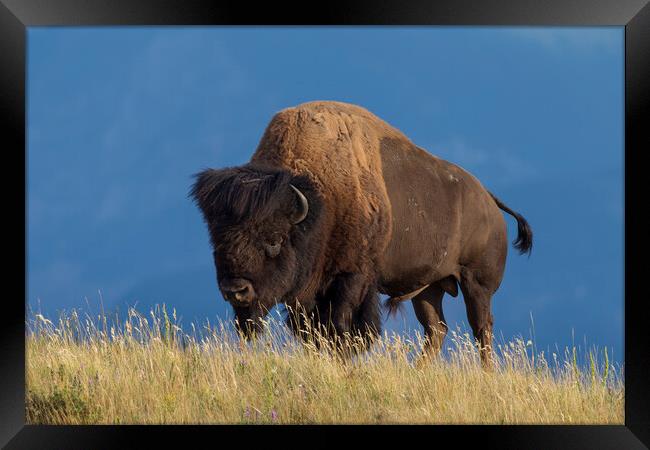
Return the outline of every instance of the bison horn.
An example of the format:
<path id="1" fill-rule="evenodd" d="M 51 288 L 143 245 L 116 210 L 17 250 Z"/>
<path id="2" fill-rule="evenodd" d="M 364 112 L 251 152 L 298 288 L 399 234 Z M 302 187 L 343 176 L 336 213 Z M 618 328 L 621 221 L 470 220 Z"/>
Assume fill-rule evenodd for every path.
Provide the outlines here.
<path id="1" fill-rule="evenodd" d="M 306 198 L 301 191 L 291 184 L 290 183 L 290 187 L 294 190 L 298 197 L 300 201 L 300 208 L 296 218 L 293 222 L 294 225 L 299 223 L 303 221 L 306 217 L 308 213 L 309 205 L 308 207 L 308 202 Z"/>

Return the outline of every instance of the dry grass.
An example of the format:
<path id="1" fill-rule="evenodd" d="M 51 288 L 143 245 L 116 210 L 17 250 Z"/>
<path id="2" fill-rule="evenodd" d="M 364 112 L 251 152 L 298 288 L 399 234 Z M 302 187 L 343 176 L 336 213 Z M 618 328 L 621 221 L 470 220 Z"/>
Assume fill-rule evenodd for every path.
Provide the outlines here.
<path id="1" fill-rule="evenodd" d="M 244 344 L 223 325 L 195 327 L 185 333 L 162 308 L 145 317 L 132 309 L 119 326 L 111 326 L 105 317 L 81 317 L 75 312 L 62 316 L 56 325 L 39 314 L 29 321 L 27 340 L 27 423 L 69 424 L 90 423 L 294 423 L 362 423 L 623 424 L 624 396 L 622 370 L 613 368 L 605 353 L 591 351 L 582 370 L 574 348 L 561 355 L 533 354 L 531 343 L 520 339 L 498 346 L 496 371 L 489 373 L 481 369 L 474 343 L 467 334 L 451 331 L 452 348 L 445 357 L 418 367 L 412 360 L 421 348 L 422 339 L 386 334 L 363 355 L 343 361 L 327 348 L 317 350 L 314 342 L 299 344 L 278 326 L 270 326 L 271 331 L 252 344 Z"/>

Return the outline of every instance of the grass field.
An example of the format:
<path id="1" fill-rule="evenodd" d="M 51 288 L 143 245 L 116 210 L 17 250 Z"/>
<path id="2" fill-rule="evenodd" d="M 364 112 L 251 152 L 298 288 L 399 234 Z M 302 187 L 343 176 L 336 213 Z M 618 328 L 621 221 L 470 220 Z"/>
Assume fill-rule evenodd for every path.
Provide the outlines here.
<path id="1" fill-rule="evenodd" d="M 616 368 L 607 360 L 607 353 L 594 350 L 579 355 L 574 347 L 559 354 L 534 353 L 532 343 L 521 339 L 496 344 L 496 368 L 492 373 L 482 370 L 473 340 L 460 330 L 450 331 L 451 349 L 442 357 L 421 365 L 412 363 L 424 342 L 417 334 L 413 339 L 386 334 L 361 356 L 343 360 L 334 352 L 313 345 L 320 338 L 315 332 L 310 343 L 298 343 L 280 326 L 269 324 L 270 330 L 254 343 L 244 344 L 222 324 L 180 329 L 173 313 L 169 315 L 163 306 L 145 316 L 132 309 L 125 318 L 110 322 L 103 316 L 83 317 L 73 311 L 53 322 L 38 314 L 29 319 L 26 341 L 27 422 L 42 424 L 230 423 L 323 424 L 341 423 L 514 424 L 624 424 L 624 390 L 622 368 Z"/>

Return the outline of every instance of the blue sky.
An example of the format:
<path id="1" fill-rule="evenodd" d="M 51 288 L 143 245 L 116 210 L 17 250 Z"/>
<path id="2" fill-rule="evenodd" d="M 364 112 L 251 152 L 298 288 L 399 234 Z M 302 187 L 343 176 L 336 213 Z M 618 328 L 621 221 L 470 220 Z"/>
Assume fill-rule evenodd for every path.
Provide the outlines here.
<path id="1" fill-rule="evenodd" d="M 533 317 L 537 347 L 546 349 L 577 343 L 610 347 L 617 361 L 622 361 L 624 304 L 623 265 L 624 31 L 622 27 L 584 28 L 459 27 L 207 28 L 28 28 L 28 149 L 27 154 L 28 304 L 53 316 L 58 310 L 98 305 L 100 290 L 106 309 L 135 304 L 141 310 L 161 301 L 175 307 L 185 323 L 230 316 L 216 286 L 207 232 L 197 209 L 187 198 L 192 174 L 206 167 L 221 167 L 245 163 L 254 151 L 268 120 L 279 110 L 309 100 L 341 100 L 362 105 L 406 133 L 417 145 L 474 173 L 490 191 L 528 219 L 536 235 L 531 258 L 519 256 L 510 246 L 505 278 L 493 301 L 496 331 L 506 337 L 529 336 Z M 467 328 L 462 300 L 447 297 L 444 306 L 449 325 Z M 409 304 L 403 317 L 385 322 L 388 329 L 403 332 L 419 327 Z M 506 216 L 511 241 L 517 232 L 514 220 Z"/>

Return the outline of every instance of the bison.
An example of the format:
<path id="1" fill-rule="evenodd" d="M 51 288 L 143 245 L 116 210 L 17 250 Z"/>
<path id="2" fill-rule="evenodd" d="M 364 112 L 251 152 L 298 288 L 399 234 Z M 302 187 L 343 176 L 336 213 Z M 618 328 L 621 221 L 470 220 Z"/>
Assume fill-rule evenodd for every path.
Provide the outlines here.
<path id="1" fill-rule="evenodd" d="M 232 305 L 240 331 L 248 337 L 260 328 L 260 320 L 277 302 L 308 312 L 302 316 L 328 327 L 337 337 L 359 332 L 372 338 L 381 331 L 379 292 L 390 297 L 387 304 L 391 310 L 403 300 L 410 299 L 426 334 L 425 355 L 438 353 L 447 330 L 441 302 L 445 293 L 457 297 L 459 286 L 465 301 L 468 320 L 479 346 L 484 364 L 490 359 L 493 319 L 490 300 L 502 281 L 507 251 L 507 231 L 501 209 L 516 218 L 519 233 L 513 244 L 523 254 L 532 250 L 532 231 L 526 220 L 488 192 L 474 176 L 455 164 L 440 159 L 414 144 L 402 133 L 362 107 L 340 102 L 316 101 L 279 111 L 270 121 L 249 163 L 238 167 L 205 170 L 197 174 L 191 193 L 207 224 L 212 245 L 218 285 L 225 299 Z M 297 335 L 306 323 L 289 317 L 288 324 Z"/>

